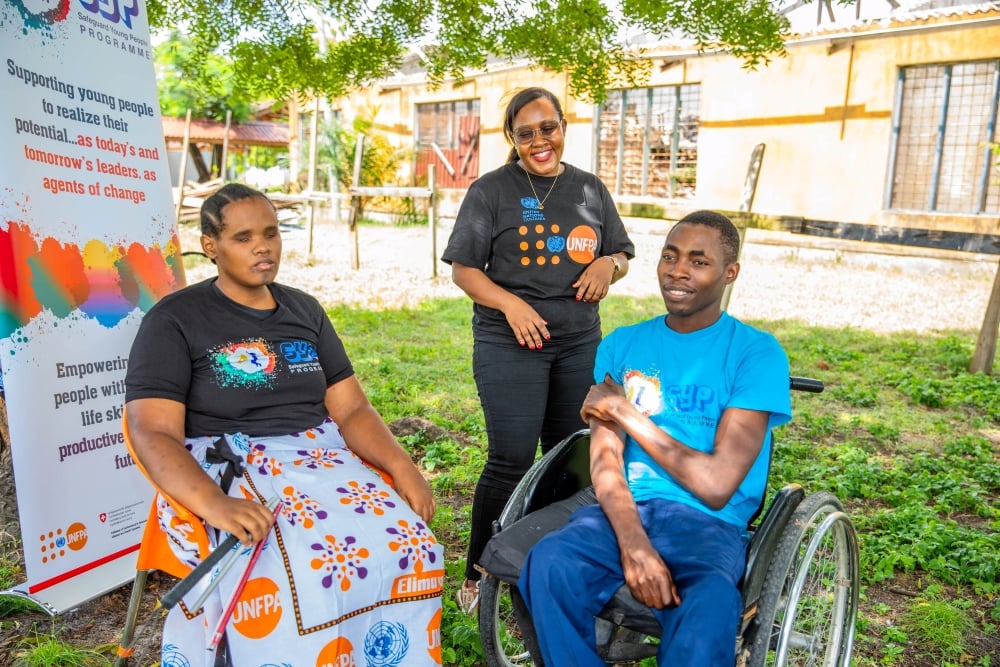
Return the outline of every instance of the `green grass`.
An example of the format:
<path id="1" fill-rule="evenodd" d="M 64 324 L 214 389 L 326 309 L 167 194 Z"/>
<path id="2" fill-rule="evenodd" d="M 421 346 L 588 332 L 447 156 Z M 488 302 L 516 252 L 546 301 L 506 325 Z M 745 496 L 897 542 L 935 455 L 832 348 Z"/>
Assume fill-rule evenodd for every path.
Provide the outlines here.
<path id="1" fill-rule="evenodd" d="M 940 599 L 931 591 L 927 595 L 914 601 L 902 616 L 901 626 L 910 636 L 917 637 L 923 649 L 932 652 L 944 660 L 957 661 L 966 650 L 966 637 L 975 625 L 968 612 L 951 602 Z"/>
<path id="2" fill-rule="evenodd" d="M 18 643 L 13 655 L 13 667 L 106 667 L 112 665 L 112 660 L 96 650 L 74 646 L 57 638 L 53 630 L 52 634 L 35 636 L 25 639 Z"/>
<path id="3" fill-rule="evenodd" d="M 778 430 L 771 480 L 772 491 L 789 482 L 799 482 L 810 492 L 830 490 L 847 505 L 860 535 L 863 586 L 887 585 L 904 576 L 919 596 L 928 585 L 963 591 L 973 632 L 995 640 L 1000 588 L 1000 466 L 997 445 L 1000 435 L 1000 381 L 993 377 L 966 373 L 975 338 L 973 331 L 920 335 L 880 335 L 864 331 L 824 329 L 788 322 L 750 322 L 776 335 L 788 352 L 793 374 L 819 378 L 827 385 L 823 395 L 794 394 L 794 420 Z M 460 562 L 468 532 L 468 502 L 484 457 L 481 448 L 487 442 L 471 369 L 471 306 L 466 299 L 431 300 L 417 308 L 376 312 L 339 307 L 329 311 L 371 400 L 387 421 L 410 416 L 423 417 L 466 442 L 410 436 L 403 441 L 422 461 L 440 498 L 450 498 L 453 506 L 435 521 L 435 530 L 450 552 L 443 634 L 449 664 L 476 665 L 478 640 L 450 601 L 461 577 Z M 937 645 L 931 628 L 921 624 L 885 626 L 886 611 L 861 604 L 857 664 L 887 664 L 924 655 L 916 647 Z M 661 313 L 661 300 L 611 296 L 601 307 L 605 331 Z"/>

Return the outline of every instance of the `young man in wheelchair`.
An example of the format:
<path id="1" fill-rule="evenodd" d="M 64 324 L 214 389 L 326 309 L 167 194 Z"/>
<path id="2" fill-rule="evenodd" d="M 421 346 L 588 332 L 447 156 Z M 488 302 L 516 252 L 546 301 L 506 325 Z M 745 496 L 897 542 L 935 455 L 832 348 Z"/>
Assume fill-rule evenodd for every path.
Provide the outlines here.
<path id="1" fill-rule="evenodd" d="M 732 666 L 742 605 L 738 585 L 745 566 L 748 521 L 760 505 L 766 486 L 772 428 L 791 419 L 788 357 L 774 337 L 742 323 L 722 311 L 723 290 L 738 277 L 739 234 L 729 218 L 711 211 L 697 211 L 682 218 L 668 234 L 656 272 L 667 315 L 615 330 L 600 344 L 593 385 L 580 413 L 591 429 L 591 474 L 598 503 L 577 510 L 566 525 L 543 538 L 529 553 L 518 584 L 532 617 L 545 665 L 605 665 L 595 650 L 594 618 L 623 583 L 637 600 L 652 608 L 663 629 L 657 659 L 659 665 Z"/>

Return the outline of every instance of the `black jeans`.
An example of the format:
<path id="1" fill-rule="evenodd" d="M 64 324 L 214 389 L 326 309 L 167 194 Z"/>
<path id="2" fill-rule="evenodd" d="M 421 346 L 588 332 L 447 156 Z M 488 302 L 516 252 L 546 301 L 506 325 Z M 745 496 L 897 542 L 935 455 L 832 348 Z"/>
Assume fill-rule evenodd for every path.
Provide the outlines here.
<path id="1" fill-rule="evenodd" d="M 480 574 L 473 569 L 492 533 L 491 524 L 498 518 L 517 484 L 534 462 L 539 442 L 544 454 L 570 434 L 586 426 L 580 418 L 582 403 L 592 384 L 596 350 L 601 338 L 597 335 L 588 339 L 576 341 L 569 345 L 546 344 L 539 350 L 479 342 L 473 344 L 473 370 L 484 415 L 488 439 L 487 460 L 476 487 L 472 508 L 470 540 L 465 573 L 466 579 L 479 580 Z"/>

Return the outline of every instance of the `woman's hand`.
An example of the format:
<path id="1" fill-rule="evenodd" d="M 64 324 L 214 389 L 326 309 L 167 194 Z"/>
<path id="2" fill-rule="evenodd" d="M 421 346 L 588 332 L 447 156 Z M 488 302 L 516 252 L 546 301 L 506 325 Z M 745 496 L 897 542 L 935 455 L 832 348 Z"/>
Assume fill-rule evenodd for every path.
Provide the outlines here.
<path id="1" fill-rule="evenodd" d="M 607 296 L 615 273 L 615 263 L 611 261 L 610 256 L 600 256 L 590 263 L 572 287 L 577 288 L 576 300 L 587 302 L 598 302 Z"/>
<path id="2" fill-rule="evenodd" d="M 519 297 L 494 283 L 481 269 L 467 266 L 454 262 L 452 266 L 453 281 L 476 303 L 503 312 L 516 339 L 521 347 L 526 345 L 531 349 L 541 349 L 544 341 L 550 338 L 547 323 L 529 304 Z"/>
<path id="3" fill-rule="evenodd" d="M 429 525 L 436 511 L 436 503 L 430 485 L 416 467 L 413 467 L 404 474 L 397 475 L 393 480 L 396 491 L 419 516 Z"/>
<path id="4" fill-rule="evenodd" d="M 239 498 L 231 498 L 222 491 L 217 482 L 208 475 L 186 449 L 184 436 L 185 404 L 168 399 L 148 398 L 130 401 L 125 405 L 126 426 L 132 447 L 140 465 L 159 490 L 215 528 L 234 535 L 249 547 L 265 538 L 273 522 L 273 513 L 262 504 Z"/>
<path id="5" fill-rule="evenodd" d="M 530 349 L 541 349 L 544 341 L 550 339 L 550 334 L 547 328 L 547 323 L 537 312 L 533 307 L 518 297 L 512 295 L 503 311 L 517 341 L 522 347 L 526 345 Z"/>
<path id="6" fill-rule="evenodd" d="M 265 539 L 274 521 L 274 513 L 264 505 L 253 501 L 221 495 L 206 506 L 202 517 L 210 526 L 238 537 L 245 546 L 249 547 Z"/>
<path id="7" fill-rule="evenodd" d="M 356 376 L 350 376 L 328 387 L 326 394 L 325 403 L 331 417 L 337 424 L 349 448 L 360 457 L 389 476 L 396 491 L 419 516 L 429 523 L 437 509 L 430 486 L 405 450 L 394 437 L 381 417 L 367 399 Z"/>

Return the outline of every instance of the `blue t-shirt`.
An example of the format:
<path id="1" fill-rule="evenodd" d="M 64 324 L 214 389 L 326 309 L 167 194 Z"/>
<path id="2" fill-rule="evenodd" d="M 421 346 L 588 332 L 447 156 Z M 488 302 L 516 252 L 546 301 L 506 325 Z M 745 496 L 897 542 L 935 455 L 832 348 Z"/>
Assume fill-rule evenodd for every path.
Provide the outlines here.
<path id="1" fill-rule="evenodd" d="M 625 475 L 636 502 L 659 497 L 685 503 L 720 519 L 744 527 L 760 505 L 765 490 L 771 449 L 770 429 L 791 419 L 788 357 L 775 338 L 724 313 L 712 326 L 690 333 L 678 333 L 669 328 L 663 316 L 615 330 L 602 341 L 596 359 L 595 380 L 602 383 L 606 373 L 625 388 L 627 399 L 673 438 L 699 451 L 712 452 L 719 420 L 727 407 L 769 412 L 768 431 L 759 456 L 727 505 L 720 510 L 712 510 L 693 494 L 681 486 L 630 437 L 626 440 L 624 453 Z"/>

